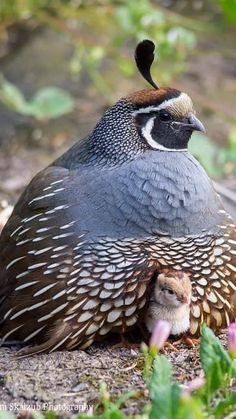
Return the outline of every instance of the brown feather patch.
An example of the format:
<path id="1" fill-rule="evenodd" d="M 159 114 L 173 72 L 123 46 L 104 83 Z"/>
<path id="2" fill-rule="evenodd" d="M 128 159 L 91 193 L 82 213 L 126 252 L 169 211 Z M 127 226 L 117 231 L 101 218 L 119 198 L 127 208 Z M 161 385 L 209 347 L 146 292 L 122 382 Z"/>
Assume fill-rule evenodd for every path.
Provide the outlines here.
<path id="1" fill-rule="evenodd" d="M 138 107 L 141 106 L 150 106 L 155 105 L 157 106 L 163 102 L 163 101 L 179 97 L 181 93 L 179 90 L 171 88 L 166 87 L 162 87 L 157 90 L 153 89 L 148 90 L 146 89 L 135 92 L 127 96 L 127 100 L 131 102 Z"/>

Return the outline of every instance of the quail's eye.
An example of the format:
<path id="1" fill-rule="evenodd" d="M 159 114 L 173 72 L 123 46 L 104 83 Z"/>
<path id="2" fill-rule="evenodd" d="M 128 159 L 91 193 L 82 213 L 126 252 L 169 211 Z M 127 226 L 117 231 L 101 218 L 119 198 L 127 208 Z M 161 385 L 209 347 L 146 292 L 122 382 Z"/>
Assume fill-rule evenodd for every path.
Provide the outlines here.
<path id="1" fill-rule="evenodd" d="M 171 114 L 167 111 L 163 109 L 159 111 L 159 117 L 161 121 L 171 121 L 172 119 L 172 118 Z"/>
<path id="2" fill-rule="evenodd" d="M 171 295 L 175 294 L 174 293 L 174 291 L 170 289 L 167 289 L 167 292 Z"/>

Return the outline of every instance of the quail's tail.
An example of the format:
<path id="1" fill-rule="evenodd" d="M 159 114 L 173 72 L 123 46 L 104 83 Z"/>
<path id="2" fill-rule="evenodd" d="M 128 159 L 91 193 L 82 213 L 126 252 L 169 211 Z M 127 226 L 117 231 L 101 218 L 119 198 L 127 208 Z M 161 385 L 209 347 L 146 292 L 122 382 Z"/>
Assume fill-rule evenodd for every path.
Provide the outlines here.
<path id="1" fill-rule="evenodd" d="M 235 221 L 236 219 L 236 190 L 235 185 L 225 185 L 221 183 L 215 182 L 213 182 L 214 187 L 216 191 L 221 197 L 225 206 L 226 209 L 230 214 Z"/>
<path id="2" fill-rule="evenodd" d="M 38 345 L 28 346 L 18 351 L 16 355 L 17 358 L 23 358 L 27 357 L 31 355 L 47 352 L 52 352 L 62 347 L 65 347 L 67 341 L 70 337 L 72 333 L 71 329 L 68 325 L 64 325 L 59 327 L 58 326 L 53 330 L 51 332 L 51 337 L 47 340 L 41 344 Z"/>

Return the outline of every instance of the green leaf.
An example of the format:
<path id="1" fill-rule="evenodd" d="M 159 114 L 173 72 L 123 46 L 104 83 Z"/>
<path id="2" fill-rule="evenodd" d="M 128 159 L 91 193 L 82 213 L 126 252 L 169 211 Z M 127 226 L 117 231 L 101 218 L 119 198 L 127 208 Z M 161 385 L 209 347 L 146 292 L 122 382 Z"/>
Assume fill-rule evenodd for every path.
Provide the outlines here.
<path id="1" fill-rule="evenodd" d="M 205 394 L 209 401 L 212 395 L 214 395 L 218 389 L 220 389 L 223 384 L 224 380 L 224 376 L 222 373 L 222 371 L 218 361 L 214 360 L 216 361 L 212 361 L 211 365 L 208 368 L 208 370 L 206 382 L 206 394 Z"/>
<path id="2" fill-rule="evenodd" d="M 153 364 L 153 372 L 149 383 L 150 397 L 152 399 L 154 399 L 156 394 L 159 390 L 160 386 L 165 385 L 170 385 L 172 381 L 172 368 L 171 364 L 167 358 L 163 355 L 158 355 L 155 360 Z"/>
<path id="3" fill-rule="evenodd" d="M 160 385 L 156 390 L 152 403 L 150 414 L 150 419 L 174 419 L 178 417 L 178 412 L 180 400 L 181 390 L 180 386 L 177 384 L 168 384 L 164 385 Z"/>
<path id="4" fill-rule="evenodd" d="M 158 355 L 154 362 L 154 376 L 156 376 L 156 381 L 158 385 L 168 384 L 171 383 L 172 377 L 172 366 L 170 362 L 166 356 L 162 355 Z"/>
<path id="5" fill-rule="evenodd" d="M 172 383 L 172 368 L 171 364 L 166 357 L 162 355 L 158 355 L 155 360 L 153 366 L 153 373 L 149 384 L 150 396 L 152 403 L 150 414 L 150 419 L 154 419 L 157 418 L 162 419 L 175 418 L 181 392 L 180 386 Z"/>
<path id="6" fill-rule="evenodd" d="M 28 114 L 27 105 L 27 104 L 23 95 L 19 89 L 12 83 L 8 81 L 1 75 L 0 76 L 0 100 L 1 102 L 12 110 L 23 114 Z"/>
<path id="7" fill-rule="evenodd" d="M 214 419 L 220 419 L 226 414 L 231 412 L 233 407 L 234 409 L 236 405 L 236 393 L 232 393 L 234 394 L 229 395 L 226 400 L 220 401 L 217 405 L 213 411 Z"/>
<path id="8" fill-rule="evenodd" d="M 203 406 L 201 400 L 197 397 L 193 395 L 192 397 L 182 398 L 181 397 L 180 404 L 177 419 L 205 419 L 206 417 L 204 413 L 203 412 Z"/>
<path id="9" fill-rule="evenodd" d="M 201 329 L 202 337 L 200 347 L 200 354 L 202 366 L 206 375 L 209 368 L 213 362 L 218 361 L 220 364 L 223 373 L 228 373 L 232 368 L 235 369 L 233 362 L 227 351 L 223 347 L 219 339 L 215 335 L 212 330 L 203 324 Z"/>
<path id="10" fill-rule="evenodd" d="M 74 107 L 74 101 L 72 97 L 67 92 L 62 89 L 55 87 L 47 87 L 39 90 L 28 104 L 29 110 L 31 115 L 39 119 L 45 119 L 56 118 L 72 111 Z"/>
<path id="11" fill-rule="evenodd" d="M 125 417 L 122 413 L 121 411 L 117 410 L 116 406 L 115 408 L 111 408 L 111 410 L 102 415 L 102 419 L 125 419 Z"/>
<path id="12" fill-rule="evenodd" d="M 235 151 L 236 149 L 236 127 L 234 126 L 231 130 L 229 136 L 228 142 L 228 146 L 230 149 Z"/>
<path id="13" fill-rule="evenodd" d="M 12 83 L 4 79 L 4 77 L 0 75 L 0 101 L 12 110 L 21 114 L 34 116 L 35 118 L 42 119 L 47 119 L 56 118 L 73 110 L 74 106 L 74 101 L 70 94 L 62 89 L 55 87 L 48 87 L 40 89 L 31 100 L 27 102 L 24 96 L 18 88 Z"/>
<path id="14" fill-rule="evenodd" d="M 58 417 L 58 413 L 57 413 L 53 411 L 49 411 L 45 414 L 46 415 L 41 417 L 44 417 L 46 419 L 57 419 Z M 36 416 L 33 417 L 36 419 L 41 419 Z M 36 413 L 37 415 L 37 412 Z"/>
<path id="15" fill-rule="evenodd" d="M 202 367 L 204 371 L 206 379 L 207 392 L 206 396 L 209 400 L 212 395 L 219 389 L 222 387 L 226 387 L 229 384 L 235 373 L 235 368 L 232 360 L 229 355 L 227 351 L 225 351 L 219 340 L 209 328 L 204 324 L 203 325 L 201 330 L 202 336 L 200 347 L 200 356 Z"/>
<path id="16" fill-rule="evenodd" d="M 226 19 L 229 23 L 234 24 L 236 23 L 236 0 L 218 0 L 220 5 L 222 9 Z"/>

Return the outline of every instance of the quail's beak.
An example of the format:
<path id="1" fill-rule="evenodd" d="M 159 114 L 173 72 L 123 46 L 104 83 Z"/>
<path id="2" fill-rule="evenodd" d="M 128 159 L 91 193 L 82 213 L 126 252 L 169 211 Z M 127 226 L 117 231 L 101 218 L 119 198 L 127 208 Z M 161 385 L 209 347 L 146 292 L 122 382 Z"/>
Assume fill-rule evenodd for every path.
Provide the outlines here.
<path id="1" fill-rule="evenodd" d="M 190 113 L 188 117 L 188 124 L 189 128 L 193 131 L 199 131 L 205 133 L 206 133 L 206 130 L 204 126 L 200 120 L 192 113 Z"/>
<path id="2" fill-rule="evenodd" d="M 188 130 L 192 132 L 193 131 L 199 131 L 205 133 L 206 133 L 206 130 L 204 126 L 200 120 L 192 113 L 190 113 L 184 118 L 184 122 L 173 121 L 171 124 L 173 128 L 178 130 L 182 128 L 180 127 L 184 127 Z"/>

